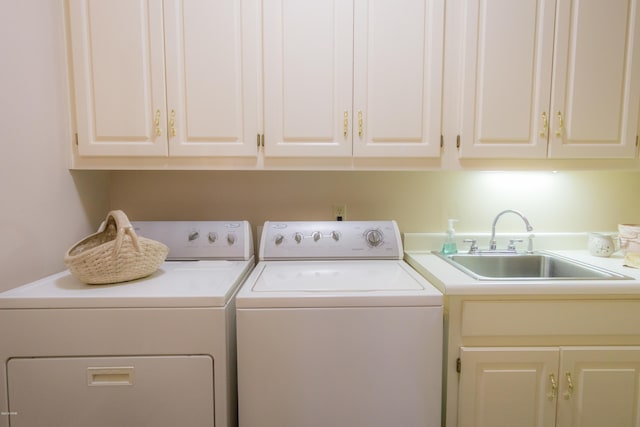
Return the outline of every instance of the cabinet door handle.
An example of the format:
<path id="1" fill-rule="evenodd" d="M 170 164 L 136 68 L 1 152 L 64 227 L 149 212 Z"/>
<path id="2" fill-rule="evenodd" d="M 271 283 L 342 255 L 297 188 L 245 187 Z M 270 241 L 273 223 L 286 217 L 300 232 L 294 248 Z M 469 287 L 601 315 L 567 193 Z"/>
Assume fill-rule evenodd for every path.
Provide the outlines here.
<path id="1" fill-rule="evenodd" d="M 154 121 L 155 131 L 157 136 L 159 136 L 162 134 L 162 130 L 160 126 L 160 117 L 161 113 L 159 109 L 157 109 L 155 114 Z"/>
<path id="2" fill-rule="evenodd" d="M 542 125 L 542 129 L 540 133 L 540 137 L 546 138 L 547 136 L 549 123 L 548 119 L 547 114 L 546 112 L 543 112 L 541 116 L 543 127 Z"/>
<path id="3" fill-rule="evenodd" d="M 175 126 L 175 110 L 171 110 L 170 117 L 169 125 L 170 127 L 171 136 L 176 136 L 177 134 L 177 132 Z"/>
<path id="4" fill-rule="evenodd" d="M 568 400 L 572 397 L 574 389 L 574 387 L 571 374 L 570 372 L 566 372 L 567 387 L 567 391 L 563 392 L 564 399 Z"/>
<path id="5" fill-rule="evenodd" d="M 555 136 L 561 137 L 563 133 L 564 129 L 564 125 L 563 116 L 561 112 L 559 110 L 557 113 L 558 124 L 558 128 L 555 133 L 557 135 Z"/>
<path id="6" fill-rule="evenodd" d="M 362 137 L 363 135 L 363 116 L 362 111 L 358 111 L 358 133 L 359 137 Z"/>
<path id="7" fill-rule="evenodd" d="M 344 137 L 347 137 L 348 133 L 349 120 L 348 117 L 348 112 L 349 111 L 345 110 L 343 116 L 343 133 Z"/>
<path id="8" fill-rule="evenodd" d="M 555 399 L 557 396 L 558 386 L 557 382 L 553 373 L 549 375 L 549 379 L 551 387 L 551 391 L 547 394 L 547 397 L 551 400 Z"/>

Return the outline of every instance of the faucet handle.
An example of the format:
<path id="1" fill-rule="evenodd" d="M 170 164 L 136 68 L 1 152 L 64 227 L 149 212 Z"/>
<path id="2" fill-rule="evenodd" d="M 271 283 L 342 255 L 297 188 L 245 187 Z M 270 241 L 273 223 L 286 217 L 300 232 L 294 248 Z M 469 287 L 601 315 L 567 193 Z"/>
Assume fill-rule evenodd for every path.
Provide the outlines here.
<path id="1" fill-rule="evenodd" d="M 470 247 L 468 253 L 471 254 L 478 252 L 477 240 L 475 239 L 466 239 L 462 241 L 465 243 L 470 243 Z"/>
<path id="2" fill-rule="evenodd" d="M 507 249 L 509 251 L 516 251 L 516 247 L 515 243 L 519 243 L 523 242 L 523 239 L 510 239 L 509 242 Z"/>

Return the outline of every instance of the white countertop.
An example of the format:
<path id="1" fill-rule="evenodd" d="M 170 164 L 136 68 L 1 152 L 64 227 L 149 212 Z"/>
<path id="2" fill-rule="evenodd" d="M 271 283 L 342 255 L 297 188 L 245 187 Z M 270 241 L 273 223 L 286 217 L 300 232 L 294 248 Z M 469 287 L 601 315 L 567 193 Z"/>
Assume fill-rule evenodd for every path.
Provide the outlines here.
<path id="1" fill-rule="evenodd" d="M 640 295 L 640 269 L 623 266 L 623 254 L 618 252 L 607 258 L 593 256 L 585 249 L 576 249 L 574 245 L 567 245 L 574 248 L 567 250 L 536 248 L 599 267 L 631 277 L 629 280 L 526 280 L 509 282 L 504 280 L 497 281 L 485 280 L 477 280 L 463 272 L 431 252 L 432 248 L 423 247 L 421 250 L 419 242 L 424 241 L 424 234 L 420 233 L 405 234 L 405 260 L 443 293 L 447 295 L 574 295 L 578 294 L 587 295 Z"/>

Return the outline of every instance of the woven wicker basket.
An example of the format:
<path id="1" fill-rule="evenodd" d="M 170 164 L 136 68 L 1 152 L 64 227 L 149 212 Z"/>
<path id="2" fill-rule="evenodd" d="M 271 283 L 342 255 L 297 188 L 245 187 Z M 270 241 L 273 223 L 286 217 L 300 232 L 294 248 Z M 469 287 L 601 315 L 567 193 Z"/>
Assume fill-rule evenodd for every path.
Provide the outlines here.
<path id="1" fill-rule="evenodd" d="M 101 230 L 85 238 L 70 248 L 65 255 L 64 262 L 73 276 L 87 284 L 107 284 L 123 282 L 145 277 L 156 271 L 168 254 L 168 247 L 157 241 L 137 236 L 125 213 L 119 210 L 110 211 Z"/>

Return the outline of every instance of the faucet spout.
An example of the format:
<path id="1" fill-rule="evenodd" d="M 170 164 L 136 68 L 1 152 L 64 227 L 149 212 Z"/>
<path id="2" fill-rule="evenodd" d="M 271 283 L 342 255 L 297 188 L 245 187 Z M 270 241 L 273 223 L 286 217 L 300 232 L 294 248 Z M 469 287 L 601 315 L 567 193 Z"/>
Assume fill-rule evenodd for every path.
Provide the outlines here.
<path id="1" fill-rule="evenodd" d="M 490 241 L 489 246 L 491 250 L 496 250 L 497 246 L 495 237 L 496 231 L 496 225 L 499 219 L 503 214 L 508 213 L 512 213 L 518 215 L 522 219 L 525 224 L 527 232 L 532 232 L 533 228 L 526 217 L 520 212 L 516 210 L 509 209 L 499 212 L 492 223 L 492 229 Z M 532 250 L 532 244 L 530 236 L 528 251 L 531 252 Z"/>

